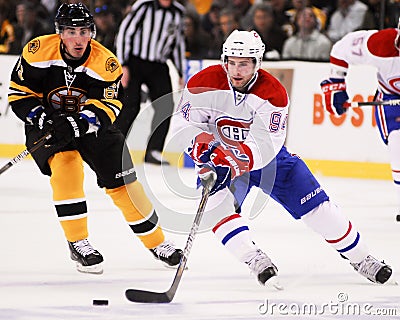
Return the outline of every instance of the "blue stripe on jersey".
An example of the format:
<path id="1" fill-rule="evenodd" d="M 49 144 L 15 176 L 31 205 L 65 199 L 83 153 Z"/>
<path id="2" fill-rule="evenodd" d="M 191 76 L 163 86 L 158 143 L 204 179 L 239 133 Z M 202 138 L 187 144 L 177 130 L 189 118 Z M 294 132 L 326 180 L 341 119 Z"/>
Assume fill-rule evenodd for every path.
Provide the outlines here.
<path id="1" fill-rule="evenodd" d="M 357 236 L 354 242 L 348 246 L 342 249 L 338 250 L 337 251 L 341 253 L 344 252 L 346 252 L 352 249 L 358 244 L 360 237 L 359 233 L 357 231 Z"/>
<path id="2" fill-rule="evenodd" d="M 222 240 L 222 244 L 224 245 L 232 238 L 239 233 L 244 231 L 249 230 L 248 226 L 242 226 L 228 233 Z"/>

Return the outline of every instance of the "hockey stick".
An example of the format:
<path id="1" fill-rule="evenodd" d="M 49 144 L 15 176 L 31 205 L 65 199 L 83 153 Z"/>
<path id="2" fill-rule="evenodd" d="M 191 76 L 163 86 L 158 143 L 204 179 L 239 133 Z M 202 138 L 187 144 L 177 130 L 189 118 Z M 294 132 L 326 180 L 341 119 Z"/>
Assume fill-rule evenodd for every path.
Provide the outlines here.
<path id="1" fill-rule="evenodd" d="M 400 100 L 398 99 L 396 100 L 378 101 L 359 102 L 355 102 L 347 103 L 345 104 L 345 108 L 349 108 L 351 107 L 356 108 L 354 107 L 369 106 L 379 105 L 386 106 L 399 106 L 400 108 Z"/>
<path id="2" fill-rule="evenodd" d="M 52 137 L 51 133 L 48 133 L 35 142 L 33 147 L 29 149 L 26 149 L 20 153 L 12 159 L 0 169 L 0 174 L 4 173 L 7 170 L 11 167 L 25 158 L 30 154 L 34 152 L 38 149 L 45 145 L 46 142 Z"/>
<path id="3" fill-rule="evenodd" d="M 210 192 L 215 182 L 216 177 L 215 172 L 211 171 L 206 176 L 202 178 L 202 182 L 203 188 L 201 200 L 190 231 L 185 248 L 174 279 L 169 289 L 164 292 L 157 292 L 135 289 L 128 289 L 124 292 L 129 301 L 143 303 L 168 303 L 172 301 L 176 292 L 184 271 L 192 245 L 200 224 Z"/>

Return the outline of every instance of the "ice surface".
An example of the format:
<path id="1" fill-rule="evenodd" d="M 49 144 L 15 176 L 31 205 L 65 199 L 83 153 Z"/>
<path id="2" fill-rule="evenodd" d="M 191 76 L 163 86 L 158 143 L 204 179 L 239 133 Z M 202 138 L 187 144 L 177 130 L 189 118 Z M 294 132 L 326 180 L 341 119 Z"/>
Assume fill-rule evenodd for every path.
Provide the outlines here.
<path id="1" fill-rule="evenodd" d="M 133 237 L 121 214 L 102 190 L 97 187 L 95 178 L 90 170 L 86 168 L 85 188 L 88 200 L 90 241 L 105 256 L 104 275 L 90 275 L 78 273 L 69 257 L 69 252 L 51 200 L 51 191 L 47 177 L 41 175 L 32 161 L 26 160 L 16 165 L 0 176 L 0 244 L 1 248 L 0 279 L 0 319 L 13 320 L 82 319 L 247 319 L 385 319 L 400 319 L 400 286 L 372 284 L 353 271 L 352 267 L 319 237 L 299 221 L 295 221 L 273 201 L 267 201 L 265 207 L 259 206 L 266 198 L 252 192 L 244 207 L 244 215 L 248 217 L 256 243 L 267 252 L 278 267 L 283 291 L 260 286 L 247 267 L 236 261 L 214 238 L 212 232 L 202 232 L 196 237 L 183 278 L 172 303 L 160 305 L 132 303 L 126 300 L 124 293 L 126 288 L 137 288 L 155 291 L 168 290 L 176 271 L 165 268 L 145 249 L 137 238 Z M 395 197 L 391 181 L 362 180 L 318 177 L 333 200 L 339 204 L 355 226 L 359 228 L 373 255 L 388 262 L 396 272 L 400 267 L 400 223 L 395 222 Z M 184 247 L 196 207 L 197 192 L 193 187 L 195 178 L 191 169 L 162 169 L 152 165 L 138 165 L 138 173 L 161 216 L 161 223 L 167 226 L 166 235 L 180 247 Z M 92 299 L 109 299 L 109 306 L 92 306 Z M 382 316 L 368 314 L 379 312 Z"/>

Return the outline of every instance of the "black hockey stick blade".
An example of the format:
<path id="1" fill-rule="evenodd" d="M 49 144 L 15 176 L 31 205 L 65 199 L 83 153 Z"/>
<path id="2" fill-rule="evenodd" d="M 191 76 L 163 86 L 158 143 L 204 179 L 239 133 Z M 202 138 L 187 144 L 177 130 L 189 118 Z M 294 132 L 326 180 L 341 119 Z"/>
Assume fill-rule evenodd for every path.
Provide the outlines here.
<path id="1" fill-rule="evenodd" d="M 183 274 L 194 239 L 201 221 L 210 192 L 215 182 L 216 176 L 215 172 L 211 171 L 206 175 L 202 179 L 203 190 L 202 193 L 202 197 L 190 232 L 187 241 L 184 251 L 173 281 L 169 289 L 164 292 L 156 292 L 137 289 L 128 289 L 125 291 L 125 295 L 128 300 L 132 302 L 145 303 L 170 303 L 174 297 Z"/>
<path id="2" fill-rule="evenodd" d="M 45 145 L 46 142 L 52 137 L 51 133 L 48 133 L 34 143 L 33 147 L 29 149 L 24 150 L 12 159 L 2 167 L 0 169 L 0 174 L 4 173 L 6 171 L 11 167 L 25 158 L 30 154 L 34 152 L 38 149 Z"/>
<path id="3" fill-rule="evenodd" d="M 127 289 L 125 293 L 126 296 L 129 301 L 140 303 L 167 303 L 171 302 L 174 296 L 174 293 L 171 294 L 169 291 L 165 292 L 154 292 L 136 289 Z"/>

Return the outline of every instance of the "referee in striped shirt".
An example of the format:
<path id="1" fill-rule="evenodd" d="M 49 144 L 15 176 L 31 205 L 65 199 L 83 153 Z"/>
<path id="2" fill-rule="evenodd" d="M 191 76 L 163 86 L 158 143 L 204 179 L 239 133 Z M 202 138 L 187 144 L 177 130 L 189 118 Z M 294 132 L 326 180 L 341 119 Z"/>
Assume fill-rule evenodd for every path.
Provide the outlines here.
<path id="1" fill-rule="evenodd" d="M 145 162 L 157 164 L 162 164 L 161 154 L 169 127 L 171 117 L 174 107 L 172 95 L 172 84 L 168 66 L 166 62 L 169 58 L 176 68 L 180 78 L 180 86 L 183 86 L 183 63 L 185 48 L 183 29 L 184 6 L 174 0 L 138 0 L 132 6 L 131 10 L 121 23 L 116 40 L 116 54 L 123 67 L 122 85 L 125 89 L 124 107 L 115 123 L 126 137 L 134 120 L 140 111 L 141 95 L 141 87 L 143 83 L 149 88 L 149 95 L 154 111 L 154 115 L 151 127 L 151 132 L 145 154 Z"/>

